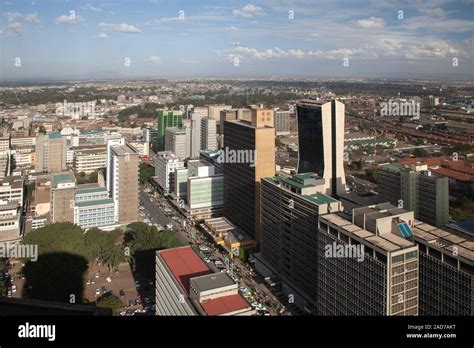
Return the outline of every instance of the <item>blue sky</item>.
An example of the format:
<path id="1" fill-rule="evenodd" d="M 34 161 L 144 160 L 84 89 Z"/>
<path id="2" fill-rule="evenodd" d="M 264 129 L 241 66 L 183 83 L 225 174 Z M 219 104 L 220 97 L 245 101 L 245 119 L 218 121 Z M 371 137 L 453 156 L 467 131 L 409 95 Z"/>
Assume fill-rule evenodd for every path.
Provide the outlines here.
<path id="1" fill-rule="evenodd" d="M 0 79 L 59 78 L 128 78 L 184 76 L 216 76 L 249 77 L 256 76 L 361 77 L 365 76 L 455 78 L 473 79 L 474 71 L 474 0 L 274 0 L 218 1 L 122 0 L 118 1 L 48 0 L 21 1 L 0 0 Z M 20 57 L 20 66 L 14 65 Z"/>

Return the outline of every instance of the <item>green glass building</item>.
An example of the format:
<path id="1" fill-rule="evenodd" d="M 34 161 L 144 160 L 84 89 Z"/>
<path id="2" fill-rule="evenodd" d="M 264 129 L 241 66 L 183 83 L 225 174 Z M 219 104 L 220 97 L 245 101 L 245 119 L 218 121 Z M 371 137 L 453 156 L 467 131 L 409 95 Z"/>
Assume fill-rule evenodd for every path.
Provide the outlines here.
<path id="1" fill-rule="evenodd" d="M 182 119 L 183 115 L 183 112 L 178 110 L 159 110 L 157 117 L 157 151 L 164 151 L 165 141 L 165 134 L 166 128 L 171 127 L 177 127 L 181 128 L 183 125 Z"/>

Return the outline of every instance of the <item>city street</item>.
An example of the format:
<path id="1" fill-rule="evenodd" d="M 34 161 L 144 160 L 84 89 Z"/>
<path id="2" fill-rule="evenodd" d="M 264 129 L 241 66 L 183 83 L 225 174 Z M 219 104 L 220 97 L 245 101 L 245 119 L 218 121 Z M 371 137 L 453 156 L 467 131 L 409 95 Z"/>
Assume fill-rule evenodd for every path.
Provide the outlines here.
<path id="1" fill-rule="evenodd" d="M 212 269 L 216 272 L 220 271 L 213 263 L 218 260 L 226 266 L 226 270 L 228 274 L 236 279 L 240 286 L 249 289 L 249 293 L 245 296 L 250 303 L 259 303 L 272 315 L 281 315 L 280 311 L 282 307 L 281 303 L 277 298 L 267 287 L 262 277 L 258 275 L 249 263 L 245 263 L 238 259 L 234 259 L 226 261 L 225 253 L 222 252 L 219 247 L 215 246 L 207 234 L 191 225 L 187 219 L 183 217 L 174 205 L 161 195 L 155 197 L 145 191 L 148 187 L 140 187 L 140 205 L 144 207 L 144 219 L 149 220 L 151 224 L 158 224 L 164 227 L 168 224 L 172 224 L 174 230 L 181 241 L 186 245 L 194 245 L 208 247 L 207 251 L 199 251 L 199 255 L 207 264 Z M 184 222 L 187 227 L 182 227 Z M 164 210 L 168 211 L 168 217 Z"/>

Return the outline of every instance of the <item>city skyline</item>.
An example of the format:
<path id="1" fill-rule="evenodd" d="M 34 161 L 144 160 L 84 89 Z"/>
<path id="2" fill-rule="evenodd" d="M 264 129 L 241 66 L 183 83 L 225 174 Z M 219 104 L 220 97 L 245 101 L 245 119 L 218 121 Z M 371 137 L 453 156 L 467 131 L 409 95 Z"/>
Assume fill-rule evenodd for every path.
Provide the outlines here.
<path id="1" fill-rule="evenodd" d="M 0 41 L 4 51 L 1 62 L 0 80 L 57 79 L 120 79 L 180 76 L 267 77 L 272 76 L 307 77 L 416 77 L 456 79 L 472 79 L 474 63 L 472 51 L 474 27 L 471 17 L 472 12 L 469 1 L 395 2 L 390 0 L 369 2 L 353 1 L 319 1 L 316 6 L 313 1 L 233 1 L 223 4 L 216 1 L 199 2 L 179 1 L 100 2 L 86 1 L 17 2 L 5 1 L 1 3 Z"/>

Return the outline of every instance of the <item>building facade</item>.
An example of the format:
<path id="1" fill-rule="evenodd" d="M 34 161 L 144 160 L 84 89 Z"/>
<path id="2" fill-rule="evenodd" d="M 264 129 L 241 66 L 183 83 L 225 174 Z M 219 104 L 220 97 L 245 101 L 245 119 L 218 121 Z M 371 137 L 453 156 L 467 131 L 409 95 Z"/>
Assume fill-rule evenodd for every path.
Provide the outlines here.
<path id="1" fill-rule="evenodd" d="M 224 177 L 224 216 L 230 220 L 259 243 L 260 237 L 260 178 L 275 176 L 275 136 L 273 114 L 273 109 L 255 108 L 252 111 L 252 122 L 241 120 L 225 121 L 226 133 L 224 140 L 224 149 L 222 153 L 225 158 L 225 152 L 236 151 L 247 155 L 247 159 L 234 160 L 222 158 Z M 249 155 L 253 155 L 254 161 L 249 161 Z"/>
<path id="2" fill-rule="evenodd" d="M 344 159 L 344 131 L 345 109 L 344 104 L 336 100 L 328 102 L 323 102 L 311 99 L 302 100 L 297 103 L 297 117 L 299 148 L 298 155 L 298 173 L 313 172 L 325 180 L 326 193 L 333 196 L 346 193 L 345 179 L 343 157 Z"/>

